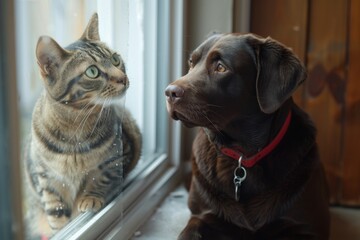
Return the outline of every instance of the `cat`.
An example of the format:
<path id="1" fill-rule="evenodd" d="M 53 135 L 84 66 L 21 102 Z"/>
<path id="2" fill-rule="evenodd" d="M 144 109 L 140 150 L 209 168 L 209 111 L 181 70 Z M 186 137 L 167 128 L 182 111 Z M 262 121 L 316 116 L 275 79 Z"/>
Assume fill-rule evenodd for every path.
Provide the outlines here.
<path id="1" fill-rule="evenodd" d="M 27 225 L 31 235 L 47 237 L 51 236 L 82 212 L 91 211 L 96 212 L 100 209 L 119 192 L 124 178 L 136 166 L 141 154 L 141 133 L 135 121 L 124 106 L 115 101 L 124 95 L 129 86 L 124 63 L 119 54 L 110 49 L 100 40 L 98 28 L 98 16 L 96 12 L 91 18 L 83 34 L 79 40 L 64 48 L 60 47 L 56 41 L 46 35 L 39 38 L 36 49 L 36 55 L 44 87 L 44 91 L 35 104 L 32 117 L 31 135 L 25 158 L 26 183 L 28 196 L 28 220 Z"/>

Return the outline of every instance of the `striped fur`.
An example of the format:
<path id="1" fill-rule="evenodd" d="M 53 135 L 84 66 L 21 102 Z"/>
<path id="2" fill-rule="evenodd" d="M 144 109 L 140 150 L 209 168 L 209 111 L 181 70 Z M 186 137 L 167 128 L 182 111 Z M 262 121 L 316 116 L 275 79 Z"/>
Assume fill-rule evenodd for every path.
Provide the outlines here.
<path id="1" fill-rule="evenodd" d="M 79 40 L 65 48 L 61 48 L 51 37 L 40 37 L 36 51 L 37 58 L 44 84 L 45 90 L 38 100 L 34 108 L 32 123 L 31 138 L 25 159 L 26 163 L 28 202 L 28 223 L 31 234 L 50 236 L 63 227 L 81 212 L 90 211 L 96 212 L 119 192 L 124 178 L 135 166 L 140 156 L 141 144 L 141 137 L 138 127 L 128 111 L 115 101 L 124 95 L 129 85 L 124 64 L 119 55 L 115 53 L 100 41 L 98 34 L 98 17 L 94 14 L 83 35 Z"/>

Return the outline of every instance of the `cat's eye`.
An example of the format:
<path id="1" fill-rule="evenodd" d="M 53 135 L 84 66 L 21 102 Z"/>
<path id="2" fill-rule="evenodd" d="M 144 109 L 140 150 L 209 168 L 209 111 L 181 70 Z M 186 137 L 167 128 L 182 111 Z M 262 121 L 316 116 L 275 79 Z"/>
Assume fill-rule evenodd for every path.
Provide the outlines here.
<path id="1" fill-rule="evenodd" d="M 227 70 L 225 66 L 220 63 L 219 62 L 216 68 L 216 71 L 219 72 L 225 72 Z"/>
<path id="2" fill-rule="evenodd" d="M 119 54 L 113 54 L 111 58 L 111 61 L 114 66 L 119 66 L 121 61 L 120 60 L 119 56 L 117 55 Z"/>
<path id="3" fill-rule="evenodd" d="M 93 79 L 98 77 L 100 72 L 98 68 L 95 66 L 90 66 L 85 72 L 86 76 L 90 77 L 88 78 L 93 78 Z"/>

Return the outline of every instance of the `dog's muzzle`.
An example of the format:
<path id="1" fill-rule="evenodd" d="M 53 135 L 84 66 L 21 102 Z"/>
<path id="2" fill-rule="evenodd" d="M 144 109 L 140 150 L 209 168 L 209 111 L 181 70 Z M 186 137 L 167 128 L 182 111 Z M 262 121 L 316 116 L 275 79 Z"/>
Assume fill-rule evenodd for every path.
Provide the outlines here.
<path id="1" fill-rule="evenodd" d="M 183 96 L 185 91 L 181 87 L 174 85 L 169 85 L 165 90 L 165 94 L 167 98 L 167 102 L 171 104 L 173 104 L 179 101 Z"/>

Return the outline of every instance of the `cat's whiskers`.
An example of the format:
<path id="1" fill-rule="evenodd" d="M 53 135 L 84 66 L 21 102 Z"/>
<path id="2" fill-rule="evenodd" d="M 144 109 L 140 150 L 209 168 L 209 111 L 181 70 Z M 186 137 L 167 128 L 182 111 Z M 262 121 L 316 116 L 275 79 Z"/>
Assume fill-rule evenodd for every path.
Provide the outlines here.
<path id="1" fill-rule="evenodd" d="M 94 106 L 89 109 L 89 110 L 85 115 L 83 119 L 80 123 L 80 125 L 82 124 L 81 132 L 83 132 L 83 130 L 87 122 L 87 121 L 93 112 L 94 110 L 97 106 L 98 105 L 94 105 Z"/>
<path id="2" fill-rule="evenodd" d="M 93 111 L 97 106 L 98 105 L 95 105 L 89 109 L 88 110 L 84 115 L 83 119 L 80 122 L 73 135 L 69 140 L 69 141 L 73 139 L 77 134 L 79 129 L 80 129 L 80 132 L 83 132 L 84 127 L 88 119 L 91 115 Z"/>
<path id="3" fill-rule="evenodd" d="M 89 102 L 82 108 L 74 120 L 73 123 L 75 123 L 80 115 L 84 112 L 83 111 L 87 109 L 90 105 L 91 104 L 95 103 L 97 101 L 98 97 L 96 94 L 94 97 L 90 98 Z"/>
<path id="4" fill-rule="evenodd" d="M 105 108 L 107 101 L 110 101 L 110 99 L 106 98 L 103 104 L 102 105 L 101 109 L 98 115 L 98 117 L 90 134 L 90 136 L 92 135 L 95 130 L 96 126 L 97 126 L 98 122 L 100 119 L 104 109 L 105 109 Z"/>

